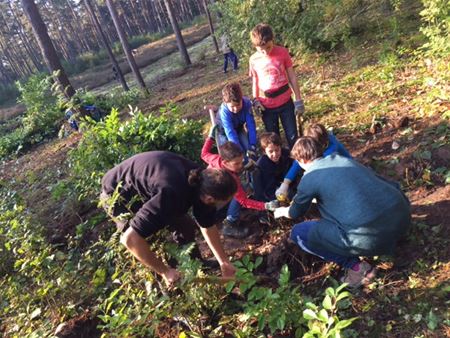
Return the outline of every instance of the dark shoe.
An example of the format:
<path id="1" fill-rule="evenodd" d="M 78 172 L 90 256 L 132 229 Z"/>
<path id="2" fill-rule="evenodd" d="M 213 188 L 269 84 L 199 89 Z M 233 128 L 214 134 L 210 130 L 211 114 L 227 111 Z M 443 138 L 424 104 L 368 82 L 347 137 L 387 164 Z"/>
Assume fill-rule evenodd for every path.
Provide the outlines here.
<path id="1" fill-rule="evenodd" d="M 249 234 L 249 227 L 239 226 L 239 222 L 230 222 L 230 221 L 226 219 L 223 221 L 222 234 L 225 236 L 241 239 L 247 237 Z"/>

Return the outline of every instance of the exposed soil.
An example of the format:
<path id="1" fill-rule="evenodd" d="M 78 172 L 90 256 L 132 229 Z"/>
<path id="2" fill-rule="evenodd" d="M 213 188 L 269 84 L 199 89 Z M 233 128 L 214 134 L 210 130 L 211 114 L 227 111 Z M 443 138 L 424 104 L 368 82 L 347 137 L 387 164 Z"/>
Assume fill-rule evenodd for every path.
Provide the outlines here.
<path id="1" fill-rule="evenodd" d="M 448 123 L 436 116 L 417 118 L 400 109 L 378 125 L 373 125 L 357 132 L 342 132 L 337 135 L 358 161 L 372 167 L 385 176 L 402 182 L 412 205 L 413 222 L 426 224 L 426 228 L 413 230 L 399 245 L 397 255 L 392 261 L 380 259 L 370 261 L 378 267 L 378 288 L 367 287 L 358 292 L 352 302 L 353 311 L 350 315 L 362 317 L 354 326 L 361 336 L 381 337 L 412 337 L 416 333 L 428 337 L 440 337 L 449 336 L 449 328 L 443 324 L 433 332 L 426 329 L 426 324 L 407 321 L 399 311 L 404 311 L 404 305 L 413 313 L 415 304 L 435 299 L 436 308 L 446 308 L 441 298 L 434 298 L 450 278 L 450 247 L 448 243 L 450 224 L 450 186 L 432 172 L 427 183 L 421 184 L 417 181 L 423 178 L 427 168 L 437 168 L 448 165 L 450 161 L 450 150 L 448 144 L 435 148 L 430 144 L 441 136 L 435 135 L 436 129 Z M 329 275 L 337 279 L 340 272 L 334 264 L 326 264 L 289 243 L 288 236 L 293 222 L 272 220 L 271 226 L 260 225 L 256 213 L 246 212 L 243 216 L 243 224 L 252 228 L 252 235 L 244 240 L 224 238 L 225 250 L 237 260 L 247 254 L 265 257 L 257 273 L 270 279 L 276 278 L 282 265 L 288 264 L 293 279 L 297 282 L 312 288 L 316 291 L 322 289 Z M 68 150 L 76 146 L 80 136 L 74 133 L 66 139 L 52 141 L 37 147 L 30 153 L 0 166 L 0 180 L 5 181 L 17 180 L 18 186 L 31 191 L 25 197 L 35 213 L 55 232 L 66 234 L 77 224 L 91 215 L 94 210 L 89 209 L 77 212 L 73 218 L 63 217 L 61 205 L 51 199 L 45 172 L 61 170 L 61 180 L 65 177 L 66 166 L 65 161 Z M 152 96 L 140 102 L 139 107 L 146 113 L 154 111 L 168 102 L 176 102 L 186 113 L 185 118 L 202 118 L 207 116 L 202 107 L 207 103 L 220 104 L 220 91 L 226 81 L 235 80 L 243 82 L 244 93 L 249 93 L 249 83 L 245 70 L 230 74 L 221 74 L 221 58 L 214 56 L 185 69 L 167 75 L 152 88 Z M 297 64 L 297 75 L 309 79 L 319 76 L 324 85 L 344 76 L 346 58 L 326 65 L 318 76 L 310 66 Z M 72 328 L 65 337 L 83 337 L 84 332 L 90 337 L 96 336 L 95 321 L 84 315 L 79 318 L 72 319 Z M 161 40 L 158 44 L 138 51 L 145 63 L 154 60 L 153 52 L 156 47 L 168 43 Z M 413 153 L 425 142 L 429 143 L 431 156 L 427 159 L 417 159 Z M 162 332 L 175 332 L 175 323 L 168 321 L 160 325 Z M 421 261 L 431 266 L 435 261 L 440 262 L 435 268 L 418 271 L 416 266 Z M 199 244 L 204 258 L 212 255 L 204 242 L 199 239 Z M 204 26 L 192 33 L 198 37 L 205 36 Z M 418 279 L 419 287 L 411 288 L 411 275 Z M 349 108 L 348 115 L 340 117 L 343 121 L 354 113 L 356 105 Z M 307 108 L 309 95 L 314 96 L 318 92 L 310 91 L 304 96 Z M 317 217 L 317 213 L 312 210 L 307 219 Z M 160 57 L 170 52 L 161 50 Z M 395 140 L 400 147 L 392 147 Z M 83 83 L 89 83 L 90 79 L 84 78 Z"/>

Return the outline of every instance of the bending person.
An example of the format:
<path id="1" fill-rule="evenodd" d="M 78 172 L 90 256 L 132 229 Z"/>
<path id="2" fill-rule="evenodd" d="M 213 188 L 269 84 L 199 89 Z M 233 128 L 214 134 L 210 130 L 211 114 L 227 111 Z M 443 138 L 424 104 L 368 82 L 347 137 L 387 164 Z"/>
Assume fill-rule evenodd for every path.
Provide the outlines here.
<path id="1" fill-rule="evenodd" d="M 167 226 L 173 231 L 174 237 L 178 244 L 186 244 L 195 240 L 195 231 L 198 224 L 202 234 L 220 265 L 223 277 L 234 277 L 235 269 L 228 259 L 223 249 L 215 222 L 216 207 L 223 206 L 231 200 L 237 189 L 235 179 L 226 170 L 202 169 L 193 162 L 181 156 L 166 151 L 152 151 L 138 154 L 124 161 L 107 172 L 102 180 L 102 193 L 101 200 L 105 201 L 104 205 L 108 213 L 116 223 L 118 229 L 122 231 L 121 242 L 139 261 L 163 277 L 166 283 L 170 285 L 180 278 L 180 273 L 175 269 L 168 266 L 150 250 L 146 238 Z M 194 219 L 187 214 L 192 207 Z M 116 203 L 110 204 L 112 199 L 116 199 Z M 126 215 L 131 215 L 128 220 Z"/>
<path id="2" fill-rule="evenodd" d="M 398 184 L 388 181 L 377 175 L 370 169 L 353 160 L 337 154 L 322 157 L 322 148 L 313 138 L 303 137 L 296 142 L 291 153 L 305 171 L 290 207 L 275 209 L 274 217 L 285 217 L 296 219 L 304 215 L 315 197 L 322 218 L 317 221 L 307 221 L 294 225 L 290 238 L 304 250 L 320 257 L 327 261 L 332 261 L 345 268 L 346 273 L 342 281 L 354 288 L 370 281 L 374 276 L 374 270 L 366 261 L 360 261 L 359 256 L 371 256 L 391 254 L 399 238 L 405 234 L 409 227 L 411 218 L 409 201 L 399 188 Z"/>

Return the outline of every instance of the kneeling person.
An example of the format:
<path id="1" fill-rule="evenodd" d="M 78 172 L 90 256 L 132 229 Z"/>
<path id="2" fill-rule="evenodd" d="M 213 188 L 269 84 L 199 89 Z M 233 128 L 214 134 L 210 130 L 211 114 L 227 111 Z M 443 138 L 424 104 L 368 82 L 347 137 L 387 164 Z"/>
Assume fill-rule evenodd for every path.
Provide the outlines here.
<path id="1" fill-rule="evenodd" d="M 292 150 L 292 155 L 299 163 L 305 172 L 290 207 L 275 209 L 275 217 L 287 217 L 295 219 L 305 215 L 315 197 L 322 218 L 317 221 L 307 221 L 295 225 L 291 233 L 291 238 L 303 249 L 328 261 L 334 262 L 346 269 L 346 274 L 342 281 L 353 287 L 366 283 L 374 276 L 374 271 L 368 263 L 359 260 L 358 256 L 374 256 L 392 253 L 399 238 L 405 234 L 411 223 L 410 203 L 397 184 L 386 180 L 376 174 L 370 169 L 353 160 L 337 154 L 321 157 L 321 147 L 313 138 L 303 137 L 298 140 Z"/>
<path id="2" fill-rule="evenodd" d="M 102 180 L 102 200 L 110 200 L 117 190 L 119 196 L 117 202 L 107 208 L 108 214 L 112 216 L 118 227 L 123 232 L 121 236 L 121 243 L 142 263 L 163 277 L 168 286 L 181 277 L 178 271 L 168 266 L 150 250 L 146 238 L 168 225 L 178 238 L 178 244 L 186 244 L 195 240 L 195 231 L 198 224 L 205 239 L 219 263 L 224 277 L 232 277 L 236 271 L 229 261 L 223 249 L 217 228 L 214 224 L 216 211 L 216 207 L 228 203 L 236 192 L 237 186 L 234 177 L 224 170 L 208 169 L 203 169 L 193 162 L 181 156 L 166 151 L 153 151 L 138 154 L 124 161 L 107 172 Z M 132 218 L 127 221 L 119 216 L 131 212 Z M 192 206 L 194 219 L 189 216 L 188 211 Z"/>

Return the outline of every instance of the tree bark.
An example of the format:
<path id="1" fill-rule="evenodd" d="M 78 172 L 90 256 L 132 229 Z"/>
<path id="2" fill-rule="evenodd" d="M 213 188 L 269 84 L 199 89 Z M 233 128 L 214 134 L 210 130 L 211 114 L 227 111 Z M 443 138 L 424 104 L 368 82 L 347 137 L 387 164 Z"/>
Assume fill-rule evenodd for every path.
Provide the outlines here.
<path id="1" fill-rule="evenodd" d="M 91 18 L 101 38 L 105 48 L 109 56 L 111 62 L 117 73 L 117 75 L 124 90 L 128 91 L 129 89 L 122 72 L 116 59 L 109 45 L 105 34 L 102 29 L 98 19 L 93 10 L 90 0 L 84 0 L 86 7 Z"/>
<path id="2" fill-rule="evenodd" d="M 218 54 L 220 53 L 218 43 L 215 35 L 214 28 L 210 12 L 208 7 L 207 0 L 203 0 L 204 7 L 207 17 L 209 25 L 211 36 L 213 40 L 213 43 L 215 48 L 216 54 Z"/>
<path id="3" fill-rule="evenodd" d="M 33 0 L 21 0 L 24 11 L 29 20 L 41 50 L 50 72 L 52 73 L 57 72 L 56 77 L 57 82 L 60 84 L 62 90 L 66 97 L 70 98 L 76 93 L 70 82 L 61 64 L 53 44 L 48 34 L 47 28 L 44 23 L 36 5 Z"/>
<path id="4" fill-rule="evenodd" d="M 116 9 L 114 5 L 113 0 L 106 0 L 107 7 L 110 13 L 121 42 L 124 51 L 129 64 L 132 70 L 138 84 L 143 91 L 148 92 L 144 81 L 142 77 L 138 67 L 132 54 L 131 49 L 124 31 L 121 25 Z"/>
<path id="5" fill-rule="evenodd" d="M 185 65 L 190 65 L 191 63 L 184 41 L 173 11 L 172 5 L 170 1 L 171 0 L 164 0 L 168 14 L 173 30 L 175 34 L 178 48 Z"/>

